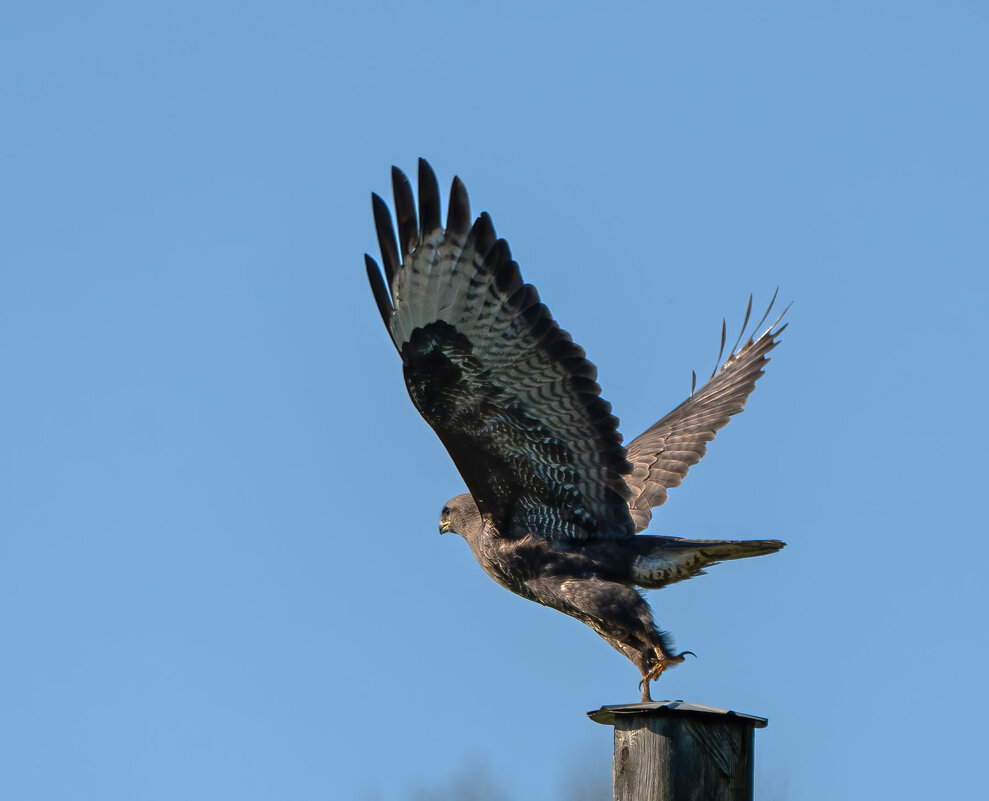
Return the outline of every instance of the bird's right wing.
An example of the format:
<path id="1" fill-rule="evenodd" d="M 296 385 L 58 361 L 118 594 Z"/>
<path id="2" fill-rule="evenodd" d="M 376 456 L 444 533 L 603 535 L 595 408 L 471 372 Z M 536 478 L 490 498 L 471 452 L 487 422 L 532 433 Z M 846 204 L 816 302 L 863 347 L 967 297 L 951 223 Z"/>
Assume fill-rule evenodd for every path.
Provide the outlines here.
<path id="1" fill-rule="evenodd" d="M 679 486 L 689 469 L 706 454 L 706 446 L 729 421 L 731 417 L 741 411 L 769 359 L 767 355 L 778 343 L 780 336 L 787 326 L 779 325 L 785 311 L 755 340 L 752 335 L 740 348 L 737 343 L 723 364 L 716 368 L 710 379 L 684 402 L 627 445 L 627 457 L 633 466 L 633 473 L 625 478 L 630 491 L 629 505 L 637 533 L 644 530 L 650 521 L 653 507 L 663 504 L 668 498 L 667 489 Z M 751 297 L 741 332 L 747 329 L 752 303 Z M 760 328 L 768 317 L 776 295 L 756 329 Z M 724 352 L 726 330 L 723 322 L 721 352 Z"/>

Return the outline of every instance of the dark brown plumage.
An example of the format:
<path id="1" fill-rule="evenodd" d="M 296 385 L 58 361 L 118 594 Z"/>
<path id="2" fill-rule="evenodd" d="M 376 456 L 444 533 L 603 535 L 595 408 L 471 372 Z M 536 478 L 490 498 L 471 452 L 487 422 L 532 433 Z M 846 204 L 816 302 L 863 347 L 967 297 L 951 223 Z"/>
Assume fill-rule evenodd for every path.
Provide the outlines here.
<path id="1" fill-rule="evenodd" d="M 672 652 L 667 636 L 656 627 L 649 606 L 635 588 L 657 588 L 697 575 L 714 562 L 769 553 L 784 546 L 780 541 L 703 541 L 641 535 L 656 507 L 706 452 L 706 445 L 744 404 L 784 329 L 779 318 L 759 336 L 733 348 L 705 385 L 625 448 L 609 403 L 602 399 L 593 364 L 552 317 L 533 286 L 524 283 L 506 241 L 497 238 L 488 214 L 481 214 L 472 225 L 466 189 L 456 177 L 451 188 L 446 230 L 442 226 L 438 185 L 429 164 L 419 160 L 418 215 L 408 179 L 395 167 L 392 173 L 398 236 L 385 202 L 374 194 L 372 205 L 385 275 L 369 255 L 364 258 L 378 310 L 403 361 L 406 384 L 412 401 L 446 446 L 470 492 L 450 500 L 441 516 L 441 530 L 463 535 L 484 570 L 507 589 L 584 621 L 637 666 L 642 677 L 643 699 L 649 699 L 649 682 L 684 657 Z"/>

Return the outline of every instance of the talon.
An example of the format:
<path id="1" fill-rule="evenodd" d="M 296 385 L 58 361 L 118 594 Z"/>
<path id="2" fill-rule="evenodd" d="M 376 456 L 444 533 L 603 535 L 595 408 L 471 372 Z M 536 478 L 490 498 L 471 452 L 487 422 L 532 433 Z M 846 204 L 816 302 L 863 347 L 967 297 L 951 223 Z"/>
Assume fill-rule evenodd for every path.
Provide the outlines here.
<path id="1" fill-rule="evenodd" d="M 651 680 L 657 680 L 666 669 L 672 666 L 684 662 L 687 655 L 696 657 L 695 653 L 691 651 L 684 651 L 675 655 L 668 655 L 662 651 L 659 647 L 654 647 L 656 659 L 649 672 L 646 677 Z"/>

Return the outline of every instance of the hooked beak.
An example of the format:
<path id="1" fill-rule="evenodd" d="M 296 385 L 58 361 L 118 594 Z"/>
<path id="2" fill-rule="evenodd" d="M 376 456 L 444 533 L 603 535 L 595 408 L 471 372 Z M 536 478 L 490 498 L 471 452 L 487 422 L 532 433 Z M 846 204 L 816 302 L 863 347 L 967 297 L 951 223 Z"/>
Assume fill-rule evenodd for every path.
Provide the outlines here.
<path id="1" fill-rule="evenodd" d="M 441 535 L 448 532 L 450 529 L 450 525 L 451 525 L 449 520 L 441 520 L 439 526 L 439 532 Z"/>

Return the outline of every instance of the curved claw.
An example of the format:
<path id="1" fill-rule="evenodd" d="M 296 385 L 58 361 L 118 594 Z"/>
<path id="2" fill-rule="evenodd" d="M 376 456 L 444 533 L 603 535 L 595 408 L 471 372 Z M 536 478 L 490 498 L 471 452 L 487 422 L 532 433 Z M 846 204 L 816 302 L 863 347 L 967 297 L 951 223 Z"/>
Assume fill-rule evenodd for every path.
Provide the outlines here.
<path id="1" fill-rule="evenodd" d="M 682 659 L 688 655 L 697 658 L 697 655 L 693 652 L 688 650 L 684 651 L 677 655 L 677 659 Z"/>

